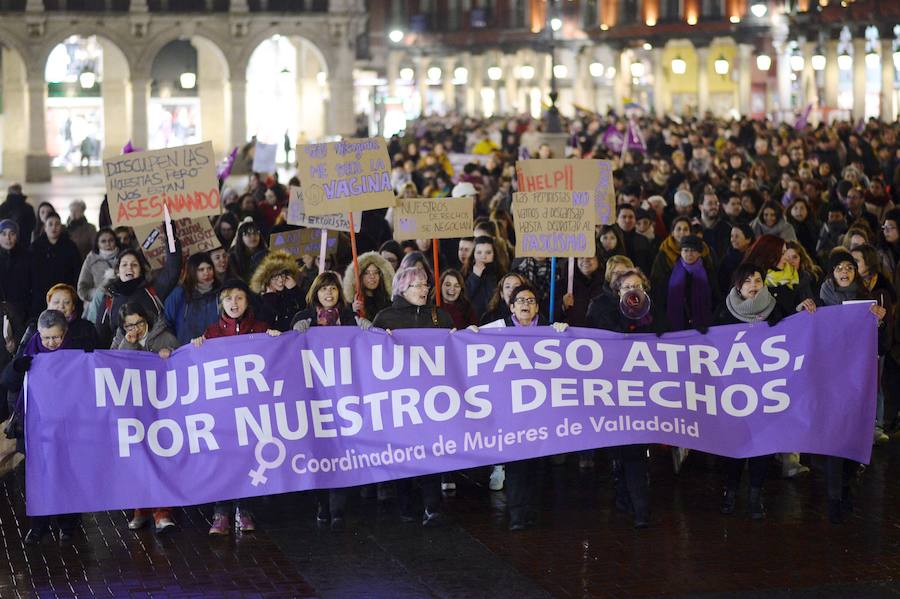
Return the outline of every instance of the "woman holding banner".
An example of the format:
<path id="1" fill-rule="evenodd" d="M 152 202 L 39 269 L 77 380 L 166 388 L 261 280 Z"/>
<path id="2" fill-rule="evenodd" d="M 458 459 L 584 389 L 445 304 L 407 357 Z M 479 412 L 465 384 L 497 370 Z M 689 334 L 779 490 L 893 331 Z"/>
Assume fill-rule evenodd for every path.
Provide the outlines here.
<path id="1" fill-rule="evenodd" d="M 260 295 L 260 316 L 275 329 L 284 332 L 289 330 L 291 321 L 295 314 L 306 307 L 306 300 L 301 283 L 308 280 L 302 275 L 294 257 L 282 250 L 276 250 L 268 254 L 262 261 L 251 278 L 250 285 L 253 292 Z"/>
<path id="2" fill-rule="evenodd" d="M 524 276 L 518 273 L 510 272 L 500 278 L 491 298 L 487 305 L 486 310 L 483 314 L 475 313 L 479 318 L 479 324 L 486 324 L 509 316 L 509 299 L 513 291 L 517 288 L 527 284 L 528 282 Z"/>
<path id="3" fill-rule="evenodd" d="M 609 331 L 624 333 L 643 333 L 658 332 L 651 309 L 650 282 L 640 269 L 635 268 L 618 273 L 611 281 L 611 289 L 618 302 L 614 308 L 606 301 L 592 303 L 587 316 L 588 326 Z M 635 528 L 646 528 L 649 524 L 649 486 L 648 481 L 649 459 L 649 445 L 640 444 L 615 447 L 609 449 L 615 487 L 615 506 L 622 511 L 633 512 Z"/>
<path id="4" fill-rule="evenodd" d="M 391 306 L 378 313 L 373 322 L 373 326 L 384 329 L 389 332 L 394 329 L 417 328 L 438 328 L 453 329 L 453 322 L 450 316 L 442 309 L 428 303 L 431 288 L 427 271 L 415 266 L 408 266 L 399 270 L 394 277 L 392 284 L 393 290 L 393 301 Z M 441 525 L 443 520 L 440 510 L 441 494 L 441 475 L 426 475 L 418 478 L 421 488 L 425 507 L 422 525 L 428 527 Z M 412 504 L 413 478 L 397 479 L 397 494 L 402 521 L 411 522 L 416 519 Z"/>
<path id="5" fill-rule="evenodd" d="M 134 302 L 122 306 L 119 316 L 125 335 L 118 343 L 114 343 L 111 349 L 119 350 L 145 351 L 157 354 L 165 360 L 180 345 L 178 339 L 169 331 L 166 320 L 162 315 L 151 314 L 140 303 Z M 161 533 L 175 526 L 172 516 L 172 509 L 168 507 L 159 507 L 155 508 L 135 508 L 131 519 L 128 523 L 129 530 L 137 530 L 142 528 L 152 520 L 157 533 Z"/>
<path id="6" fill-rule="evenodd" d="M 823 284 L 819 294 L 825 306 L 839 305 L 849 301 L 869 300 L 873 298 L 865 287 L 859 274 L 857 265 L 852 255 L 841 247 L 832 253 L 829 259 L 828 277 Z M 832 524 L 840 524 L 843 519 L 843 511 L 852 511 L 852 497 L 850 485 L 857 466 L 852 460 L 833 456 L 826 456 L 826 480 L 828 500 L 828 511 L 829 519 Z M 879 354 L 883 354 L 886 349 L 888 337 L 885 319 L 887 312 L 885 307 L 874 302 L 870 309 L 877 319 Z"/>
<path id="7" fill-rule="evenodd" d="M 323 326 L 359 326 L 363 331 L 371 327 L 371 322 L 354 314 L 341 294 L 341 281 L 338 273 L 327 271 L 318 275 L 313 281 L 304 301 L 308 307 L 294 315 L 290 328 L 303 334 L 312 327 Z M 348 488 L 328 489 L 316 490 L 318 502 L 317 523 L 324 525 L 330 523 L 331 529 L 335 531 L 343 530 L 345 526 L 345 511 Z"/>
<path id="8" fill-rule="evenodd" d="M 534 504 L 537 459 L 527 459 L 505 464 L 505 479 L 509 517 L 509 530 L 514 531 L 521 531 L 533 525 L 535 518 Z M 510 310 L 510 315 L 482 326 L 486 328 L 509 327 L 526 327 L 545 326 L 549 324 L 546 318 L 538 313 L 540 308 L 536 290 L 526 283 L 510 293 L 508 305 Z M 552 325 L 555 332 L 562 333 L 569 327 L 567 323 L 557 322 Z M 477 333 L 478 327 L 474 326 L 469 329 Z"/>
<path id="9" fill-rule="evenodd" d="M 714 324 L 719 325 L 746 323 L 751 324 L 765 322 L 769 325 L 774 325 L 787 315 L 782 309 L 765 285 L 765 271 L 760 266 L 745 262 L 737 267 L 733 275 L 733 284 L 723 304 L 716 315 Z M 765 510 L 762 501 L 762 487 L 771 455 L 752 457 L 747 460 L 750 480 L 748 509 L 752 519 L 757 520 L 765 518 Z M 722 457 L 725 482 L 720 512 L 729 516 L 735 511 L 736 497 L 746 460 Z"/>

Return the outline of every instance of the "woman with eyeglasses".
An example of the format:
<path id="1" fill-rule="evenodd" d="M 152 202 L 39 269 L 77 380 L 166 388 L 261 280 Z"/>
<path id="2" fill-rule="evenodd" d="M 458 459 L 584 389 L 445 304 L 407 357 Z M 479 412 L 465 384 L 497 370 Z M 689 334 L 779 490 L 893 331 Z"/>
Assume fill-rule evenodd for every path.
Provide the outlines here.
<path id="1" fill-rule="evenodd" d="M 392 280 L 396 271 L 380 252 L 365 252 L 358 256 L 358 261 L 362 291 L 362 298 L 357 297 L 357 283 L 352 264 L 346 270 L 342 285 L 344 299 L 352 308 L 355 313 L 363 314 L 365 318 L 372 320 L 383 310 L 391 306 Z"/>
<path id="2" fill-rule="evenodd" d="M 765 270 L 757 265 L 746 262 L 738 266 L 733 275 L 733 284 L 724 302 L 716 314 L 714 324 L 719 325 L 746 323 L 750 324 L 765 323 L 773 326 L 787 315 L 769 291 L 765 284 Z M 725 477 L 724 488 L 720 510 L 722 514 L 731 515 L 735 509 L 737 494 L 746 460 L 748 467 L 750 480 L 748 510 L 751 518 L 757 520 L 765 518 L 765 511 L 762 499 L 762 488 L 771 455 L 752 457 L 747 460 L 721 457 Z"/>
<path id="3" fill-rule="evenodd" d="M 529 459 L 504 464 L 507 505 L 509 516 L 509 530 L 520 531 L 533 526 L 536 516 L 534 501 L 535 496 L 536 470 L 540 459 Z M 482 328 L 515 327 L 528 327 L 545 326 L 549 324 L 546 318 L 540 314 L 540 307 L 536 289 L 525 283 L 512 291 L 509 298 L 510 315 L 482 326 Z M 558 322 L 551 325 L 556 332 L 563 333 L 568 327 L 568 323 Z M 468 329 L 477 333 L 479 327 L 473 326 Z"/>
<path id="4" fill-rule="evenodd" d="M 327 326 L 357 326 L 365 330 L 371 327 L 371 322 L 363 318 L 356 316 L 342 296 L 340 276 L 336 272 L 326 271 L 317 276 L 312 283 L 304 301 L 308 307 L 294 315 L 290 328 L 303 334 L 312 327 Z M 316 494 L 318 499 L 317 522 L 322 525 L 330 525 L 331 530 L 336 531 L 344 530 L 345 524 L 345 512 L 348 488 L 337 488 L 328 490 L 317 490 Z"/>
<path id="5" fill-rule="evenodd" d="M 820 291 L 820 296 L 825 306 L 839 305 L 847 301 L 873 299 L 861 280 L 856 263 L 852 255 L 842 248 L 838 248 L 829 257 L 828 276 Z M 844 511 L 852 511 L 852 497 L 850 485 L 857 467 L 855 461 L 833 456 L 826 456 L 826 478 L 828 501 L 828 514 L 831 524 L 838 524 L 842 522 Z M 880 353 L 886 344 L 887 336 L 885 321 L 887 310 L 876 303 L 871 306 L 871 311 L 877 320 L 879 348 Z"/>
<path id="6" fill-rule="evenodd" d="M 137 301 L 121 306 L 119 317 L 124 334 L 123 338 L 112 346 L 113 350 L 145 351 L 155 353 L 165 360 L 179 345 L 179 341 L 168 328 L 166 320 L 162 315 L 152 314 Z M 132 516 L 127 525 L 130 530 L 139 530 L 152 521 L 157 533 L 162 533 L 174 527 L 171 507 L 157 507 L 153 508 L 135 508 Z"/>
<path id="7" fill-rule="evenodd" d="M 24 403 L 24 394 L 22 390 L 25 375 L 30 368 L 34 357 L 39 354 L 54 352 L 61 349 L 82 349 L 74 344 L 68 333 L 69 321 L 62 312 L 52 309 L 47 309 L 40 314 L 37 320 L 36 330 L 19 349 L 16 358 L 5 367 L 2 377 L 2 384 L 17 398 L 11 409 L 13 416 L 6 431 L 7 437 L 15 438 L 18 452 L 25 454 Z M 25 535 L 24 543 L 28 545 L 40 544 L 44 537 L 50 533 L 54 517 L 59 530 L 59 541 L 62 545 L 71 543 L 80 523 L 80 514 L 63 514 L 55 516 L 31 517 L 30 528 Z"/>
<path id="8" fill-rule="evenodd" d="M 293 256 L 281 249 L 269 253 L 258 266 L 250 282 L 251 290 L 260 296 L 259 314 L 261 319 L 269 323 L 272 328 L 284 332 L 290 330 L 290 323 L 295 314 L 306 307 L 305 290 L 303 285 L 305 277 L 301 274 L 297 262 Z"/>
<path id="9" fill-rule="evenodd" d="M 373 326 L 390 331 L 397 329 L 416 328 L 435 328 L 454 329 L 453 321 L 447 312 L 429 303 L 431 292 L 428 275 L 424 269 L 414 266 L 399 269 L 392 280 L 393 298 L 391 306 L 380 311 L 374 319 Z M 424 502 L 423 526 L 430 527 L 442 525 L 443 521 L 441 510 L 441 477 L 439 474 L 396 480 L 397 494 L 402 520 L 408 523 L 417 520 L 413 508 L 413 487 L 415 480 L 419 481 Z"/>
<path id="10" fill-rule="evenodd" d="M 650 295 L 650 282 L 640 269 L 632 268 L 618 273 L 611 281 L 611 291 L 618 300 L 614 307 L 609 301 L 592 303 L 587 318 L 589 327 L 620 333 L 657 333 L 658 328 L 654 320 Z M 621 511 L 633 513 L 634 528 L 646 528 L 649 524 L 649 486 L 648 482 L 649 460 L 649 444 L 637 444 L 609 448 L 608 453 L 611 462 L 615 492 L 615 507 Z"/>

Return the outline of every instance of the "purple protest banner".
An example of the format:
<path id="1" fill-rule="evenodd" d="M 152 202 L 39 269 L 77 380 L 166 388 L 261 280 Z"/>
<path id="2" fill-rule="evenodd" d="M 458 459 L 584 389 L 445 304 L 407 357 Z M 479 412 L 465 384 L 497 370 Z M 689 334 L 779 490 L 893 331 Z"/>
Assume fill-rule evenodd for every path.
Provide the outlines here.
<path id="1" fill-rule="evenodd" d="M 864 462 L 869 461 L 876 386 L 876 322 L 866 305 L 848 305 L 795 315 L 772 327 L 766 324 L 714 327 L 704 336 L 693 330 L 666 335 L 627 335 L 576 328 L 560 334 L 547 327 L 461 331 L 432 330 L 364 331 L 349 327 L 314 328 L 305 334 L 252 335 L 207 341 L 201 348 L 186 345 L 165 361 L 150 353 L 98 351 L 86 354 L 67 350 L 36 356 L 27 380 L 26 435 L 27 510 L 32 515 L 203 503 L 224 499 L 363 484 L 606 446 L 637 443 L 662 443 L 736 457 L 795 451 L 841 456 Z"/>

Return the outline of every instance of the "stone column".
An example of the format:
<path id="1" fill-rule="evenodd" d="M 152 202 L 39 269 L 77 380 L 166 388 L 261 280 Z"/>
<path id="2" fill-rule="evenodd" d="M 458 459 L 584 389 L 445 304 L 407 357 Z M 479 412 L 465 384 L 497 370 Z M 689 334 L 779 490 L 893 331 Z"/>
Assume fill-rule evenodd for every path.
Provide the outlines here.
<path id="1" fill-rule="evenodd" d="M 483 111 L 478 111 L 482 104 L 482 90 L 484 85 L 485 71 L 485 55 L 481 54 L 475 55 L 466 54 L 467 64 L 469 71 L 469 76 L 468 85 L 465 86 L 466 92 L 466 103 L 463 109 L 466 115 L 479 117 L 483 116 Z M 494 105 L 494 113 L 499 112 L 497 103 L 498 99 L 495 92 Z"/>
<path id="2" fill-rule="evenodd" d="M 428 64 L 428 58 L 424 56 L 416 56 L 415 61 L 416 85 L 418 94 L 420 99 L 421 116 L 426 116 L 426 106 L 428 86 L 427 76 Z"/>
<path id="3" fill-rule="evenodd" d="M 44 78 L 43 70 L 37 73 L 28 73 L 33 76 L 28 78 L 26 85 L 28 92 L 28 144 L 25 159 L 25 182 L 45 182 L 51 180 L 50 159 L 46 147 L 46 128 L 45 124 L 47 84 Z M 8 127 L 12 123 L 7 123 Z"/>
<path id="4" fill-rule="evenodd" d="M 512 54 L 507 54 L 502 56 L 501 65 L 503 72 L 503 80 L 505 88 L 505 103 L 501 108 L 501 112 L 511 114 L 523 112 L 523 108 L 518 105 L 518 82 L 516 76 L 516 55 Z"/>
<path id="5" fill-rule="evenodd" d="M 865 38 L 861 36 L 861 30 L 853 40 L 853 46 L 854 50 L 853 59 L 853 103 L 852 116 L 855 121 L 865 116 L 865 107 L 866 85 L 867 80 L 865 60 L 866 42 Z"/>
<path id="6" fill-rule="evenodd" d="M 442 62 L 441 66 L 442 72 L 442 85 L 444 97 L 445 110 L 446 114 L 452 113 L 456 108 L 456 93 L 455 86 L 453 82 L 454 78 L 454 70 L 457 65 L 456 57 L 445 57 Z"/>
<path id="7" fill-rule="evenodd" d="M 881 43 L 881 86 L 880 109 L 880 119 L 890 124 L 895 121 L 896 115 L 893 102 L 894 90 L 894 67 L 892 54 L 893 48 L 893 39 L 882 34 Z"/>
<path id="8" fill-rule="evenodd" d="M 329 130 L 324 131 L 326 135 L 342 135 L 346 136 L 354 134 L 356 127 L 354 104 L 354 93 L 353 70 L 355 55 L 355 48 L 342 39 L 332 47 L 336 60 L 332 61 L 334 66 L 330 73 L 329 85 L 331 94 L 331 99 L 329 103 Z"/>
<path id="9" fill-rule="evenodd" d="M 631 97 L 631 79 L 630 66 L 631 62 L 629 52 L 621 49 L 614 53 L 616 60 L 616 75 L 614 81 L 614 90 L 615 110 L 620 114 L 624 113 L 625 98 Z"/>
<path id="10" fill-rule="evenodd" d="M 654 112 L 657 117 L 661 118 L 670 112 L 670 98 L 668 81 L 665 76 L 665 71 L 663 63 L 663 49 L 655 46 L 652 53 L 654 80 Z"/>
<path id="11" fill-rule="evenodd" d="M 297 133 L 298 139 L 304 138 L 310 141 L 318 140 L 325 135 L 326 108 L 325 91 L 318 81 L 318 73 L 326 71 L 309 43 L 301 38 L 291 38 L 296 50 L 296 87 L 297 107 L 296 116 L 298 129 Z M 326 86 L 330 87 L 333 80 L 329 72 Z"/>
<path id="12" fill-rule="evenodd" d="M 801 76 L 801 91 L 803 96 L 803 100 L 800 107 L 802 111 L 810 103 L 817 107 L 818 101 L 818 88 L 816 78 L 816 72 L 812 67 L 812 57 L 815 52 L 816 45 L 814 41 L 804 41 L 801 46 L 804 60 L 804 67 Z"/>
<path id="13" fill-rule="evenodd" d="M 397 82 L 399 78 L 401 55 L 400 51 L 390 50 L 387 55 L 386 70 L 386 75 L 388 83 L 389 96 L 396 98 L 398 93 Z"/>
<path id="14" fill-rule="evenodd" d="M 220 57 L 205 39 L 200 38 L 192 40 L 192 45 L 197 49 L 197 93 L 200 105 L 202 139 L 211 141 L 217 154 L 227 154 L 232 149 L 231 119 L 229 119 L 229 110 L 230 96 L 228 88 L 228 75 Z"/>
<path id="15" fill-rule="evenodd" d="M 754 68 L 752 59 L 753 49 L 752 45 L 743 43 L 738 45 L 738 84 L 737 88 L 738 98 L 738 107 L 739 113 L 743 116 L 748 116 L 751 109 L 750 103 L 752 90 L 752 69 Z"/>
<path id="16" fill-rule="evenodd" d="M 236 74 L 232 73 L 230 84 L 231 110 L 231 147 L 238 146 L 239 149 L 243 147 L 248 140 L 247 133 L 247 121 L 246 94 L 247 82 L 245 73 Z"/>
<path id="17" fill-rule="evenodd" d="M 775 44 L 776 54 L 776 67 L 778 107 L 779 111 L 783 114 L 792 110 L 791 93 L 791 71 L 789 61 L 790 54 L 786 43 Z"/>
<path id="18" fill-rule="evenodd" d="M 103 51 L 103 79 L 101 88 L 103 105 L 104 135 L 102 156 L 107 157 L 119 155 L 123 146 L 129 141 L 132 122 L 131 106 L 132 102 L 132 90 L 129 66 L 122 52 L 101 37 L 97 37 Z"/>
<path id="19" fill-rule="evenodd" d="M 697 106 L 700 119 L 709 109 L 709 67 L 708 63 L 709 51 L 709 46 L 704 47 L 697 47 L 696 50 L 698 65 L 698 83 L 697 87 L 698 91 Z"/>
<path id="20" fill-rule="evenodd" d="M 25 156 L 27 152 L 27 135 L 22 135 L 28 122 L 28 102 L 26 84 L 26 66 L 17 53 L 4 46 L 0 51 L 2 55 L 2 92 L 4 116 L 2 170 L 3 178 L 8 181 L 25 181 Z M 13 123 L 21 124 L 22 128 L 12 126 Z"/>
<path id="21" fill-rule="evenodd" d="M 132 101 L 131 138 L 132 144 L 135 148 L 144 149 L 148 147 L 149 134 L 148 115 L 148 106 L 151 90 L 151 79 L 141 77 L 132 80 Z"/>
<path id="22" fill-rule="evenodd" d="M 828 39 L 825 44 L 825 49 L 826 65 L 824 75 L 824 105 L 833 110 L 837 107 L 839 72 L 837 60 L 838 56 L 838 45 L 839 41 L 836 39 Z"/>

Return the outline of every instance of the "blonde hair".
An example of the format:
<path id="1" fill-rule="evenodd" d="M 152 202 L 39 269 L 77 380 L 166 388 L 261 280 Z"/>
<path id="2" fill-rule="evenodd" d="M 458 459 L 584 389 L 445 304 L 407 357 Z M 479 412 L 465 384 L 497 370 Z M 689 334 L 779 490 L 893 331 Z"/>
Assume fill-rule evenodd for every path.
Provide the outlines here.
<path id="1" fill-rule="evenodd" d="M 629 269 L 634 269 L 635 267 L 631 259 L 623 255 L 613 255 L 606 261 L 605 270 L 605 275 L 604 277 L 607 284 L 611 284 L 612 275 L 615 266 L 624 266 Z"/>

